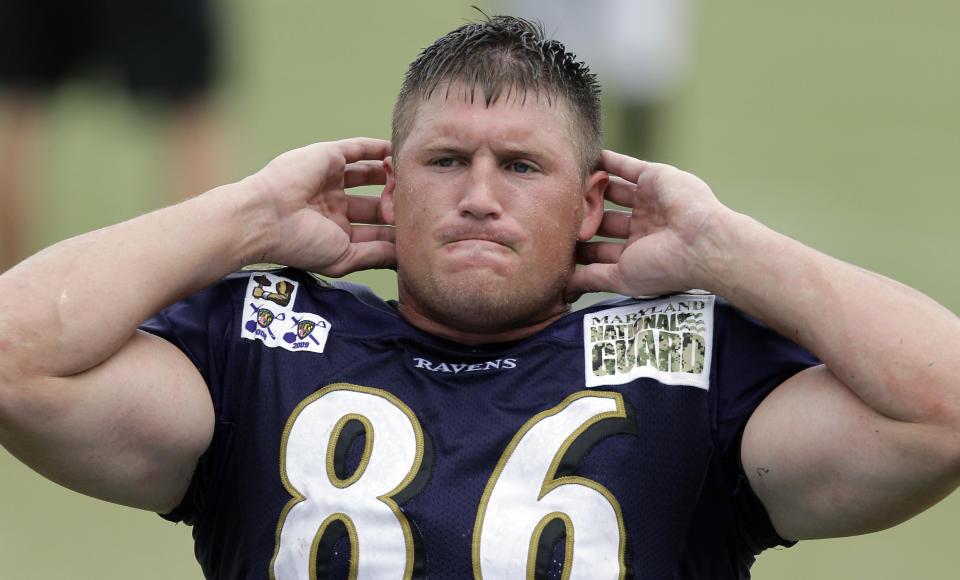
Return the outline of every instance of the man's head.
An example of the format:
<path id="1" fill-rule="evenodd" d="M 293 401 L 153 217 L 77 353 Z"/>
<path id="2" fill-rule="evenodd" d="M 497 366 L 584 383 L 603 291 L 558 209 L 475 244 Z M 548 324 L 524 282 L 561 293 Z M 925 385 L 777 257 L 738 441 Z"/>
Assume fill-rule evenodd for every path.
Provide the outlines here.
<path id="1" fill-rule="evenodd" d="M 399 154 L 419 111 L 419 105 L 437 90 L 445 91 L 447 97 L 463 98 L 472 101 L 482 98 L 486 107 L 502 99 L 516 99 L 522 102 L 529 98 L 542 98 L 567 105 L 571 118 L 570 131 L 578 142 L 582 178 L 597 167 L 602 146 L 600 91 L 594 74 L 558 41 L 546 39 L 541 26 L 527 20 L 506 16 L 496 16 L 485 21 L 464 25 L 435 41 L 410 65 L 393 112 L 392 144 L 395 157 Z M 470 87 L 464 95 L 449 95 L 449 87 L 455 85 Z"/>
<path id="2" fill-rule="evenodd" d="M 573 270 L 576 245 L 593 237 L 603 217 L 603 194 L 609 176 L 599 169 L 599 111 L 595 79 L 556 42 L 543 40 L 538 28 L 525 21 L 500 16 L 485 23 L 464 26 L 436 42 L 412 66 L 395 112 L 393 157 L 384 160 L 387 177 L 380 204 L 385 222 L 396 226 L 395 234 L 400 312 L 412 323 L 425 330 L 462 342 L 489 342 L 515 339 L 531 334 L 567 311 L 563 292 Z"/>

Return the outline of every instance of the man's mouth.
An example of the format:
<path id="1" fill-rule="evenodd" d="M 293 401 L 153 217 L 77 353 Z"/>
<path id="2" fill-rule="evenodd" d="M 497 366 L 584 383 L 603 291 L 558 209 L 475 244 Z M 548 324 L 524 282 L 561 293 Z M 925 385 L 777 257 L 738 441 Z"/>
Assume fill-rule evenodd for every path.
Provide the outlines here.
<path id="1" fill-rule="evenodd" d="M 516 244 L 515 238 L 502 232 L 473 229 L 452 229 L 441 232 L 440 239 L 444 245 L 457 244 L 461 243 L 481 245 L 486 243 L 498 245 L 513 249 Z"/>

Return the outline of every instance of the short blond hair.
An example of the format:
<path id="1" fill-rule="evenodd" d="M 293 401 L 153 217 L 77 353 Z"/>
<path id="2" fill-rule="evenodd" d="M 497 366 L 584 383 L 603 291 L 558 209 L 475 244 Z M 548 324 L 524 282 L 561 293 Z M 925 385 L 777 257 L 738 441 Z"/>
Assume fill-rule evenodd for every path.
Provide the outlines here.
<path id="1" fill-rule="evenodd" d="M 430 98 L 441 85 L 448 87 L 457 84 L 467 87 L 462 97 L 473 103 L 477 97 L 479 88 L 487 107 L 503 98 L 525 101 L 531 89 L 536 96 L 567 104 L 573 118 L 571 132 L 580 153 L 580 173 L 583 178 L 598 167 L 602 146 L 602 123 L 599 85 L 594 74 L 558 41 L 546 38 L 541 24 L 524 19 L 508 16 L 494 16 L 483 21 L 464 25 L 441 37 L 423 51 L 409 67 L 393 111 L 392 140 L 394 155 L 397 156 L 414 123 L 419 102 Z"/>

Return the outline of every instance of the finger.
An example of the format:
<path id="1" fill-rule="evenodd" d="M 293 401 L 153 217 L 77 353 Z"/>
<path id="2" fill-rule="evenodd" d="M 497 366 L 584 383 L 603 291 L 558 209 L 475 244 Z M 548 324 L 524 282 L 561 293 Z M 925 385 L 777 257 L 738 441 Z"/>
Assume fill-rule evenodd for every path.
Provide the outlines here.
<path id="1" fill-rule="evenodd" d="M 605 198 L 617 205 L 624 207 L 632 207 L 636 204 L 637 190 L 637 184 L 616 176 L 611 175 L 608 186 L 605 192 Z"/>
<path id="2" fill-rule="evenodd" d="M 628 239 L 630 232 L 630 222 L 631 214 L 626 212 L 611 210 L 606 210 L 604 214 L 596 235 L 603 237 L 622 239 Z"/>
<path id="3" fill-rule="evenodd" d="M 626 239 L 633 239 L 644 236 L 651 232 L 666 225 L 663 216 L 658 210 L 659 206 L 654 193 L 650 191 L 621 180 L 608 189 L 608 198 L 615 197 L 614 203 L 631 208 L 631 213 L 613 210 L 606 210 L 603 221 L 597 235 Z"/>
<path id="4" fill-rule="evenodd" d="M 347 195 L 347 218 L 351 223 L 370 224 L 385 224 L 380 207 L 380 201 L 381 199 L 379 195 Z"/>
<path id="5" fill-rule="evenodd" d="M 391 146 L 390 142 L 385 140 L 361 137 L 339 140 L 336 143 L 340 152 L 344 157 L 345 162 L 348 164 L 364 160 L 382 160 L 391 154 Z"/>
<path id="6" fill-rule="evenodd" d="M 621 177 L 630 182 L 636 183 L 644 172 L 649 171 L 654 164 L 608 150 L 604 150 L 601 155 L 600 169 L 604 170 L 613 175 Z"/>
<path id="7" fill-rule="evenodd" d="M 600 263 L 594 263 L 577 268 L 571 276 L 564 290 L 564 297 L 568 303 L 573 302 L 585 293 L 594 292 L 610 292 L 627 295 L 628 293 L 623 291 L 623 285 L 619 281 L 619 276 L 616 264 Z"/>
<path id="8" fill-rule="evenodd" d="M 319 273 L 330 276 L 337 277 L 344 276 L 353 272 L 375 269 L 396 269 L 396 253 L 394 244 L 386 241 L 368 241 L 370 242 L 351 243 L 344 255 L 334 264 L 323 269 Z"/>
<path id="9" fill-rule="evenodd" d="M 622 243 L 614 242 L 598 241 L 596 242 L 582 242 L 577 244 L 576 251 L 576 262 L 583 265 L 595 263 L 617 263 L 625 247 Z"/>
<path id="10" fill-rule="evenodd" d="M 347 165 L 344 172 L 344 188 L 347 189 L 355 187 L 370 185 L 384 185 L 386 182 L 386 172 L 381 161 L 371 160 L 363 160 Z"/>
<path id="11" fill-rule="evenodd" d="M 385 241 L 393 243 L 395 240 L 395 229 L 391 226 L 357 225 L 352 225 L 350 233 L 350 238 L 351 242 Z"/>
<path id="12" fill-rule="evenodd" d="M 606 198 L 620 205 L 628 207 L 634 206 L 637 200 L 644 196 L 654 195 L 662 186 L 662 182 L 671 180 L 684 173 L 671 165 L 644 161 L 610 151 L 603 151 L 601 161 L 601 168 L 611 173 L 611 179 L 606 194 Z"/>

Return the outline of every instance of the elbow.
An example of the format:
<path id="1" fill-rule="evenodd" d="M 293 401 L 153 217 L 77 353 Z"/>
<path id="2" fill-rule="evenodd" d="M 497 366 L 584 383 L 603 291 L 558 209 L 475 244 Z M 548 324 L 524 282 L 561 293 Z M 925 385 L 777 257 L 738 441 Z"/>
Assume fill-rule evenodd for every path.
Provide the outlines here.
<path id="1" fill-rule="evenodd" d="M 950 394 L 940 396 L 929 402 L 926 423 L 931 427 L 925 438 L 927 451 L 931 454 L 930 460 L 941 468 L 945 480 L 951 491 L 960 485 L 960 388 L 952 391 L 943 391 Z"/>
<path id="2" fill-rule="evenodd" d="M 944 462 L 953 477 L 955 487 L 960 484 L 960 414 L 953 413 L 944 432 L 942 443 Z"/>
<path id="3" fill-rule="evenodd" d="M 22 371 L 22 364 L 19 363 L 11 345 L 8 340 L 0 340 L 0 429 L 4 428 L 10 421 L 11 416 L 19 406 L 17 401 L 27 377 Z"/>
<path id="4" fill-rule="evenodd" d="M 45 377 L 24 359 L 14 352 L 4 349 L 2 360 L 0 360 L 0 435 L 6 441 L 6 436 L 32 422 L 46 417 L 55 411 L 58 398 L 51 395 L 46 388 Z"/>
<path id="5" fill-rule="evenodd" d="M 893 388 L 892 393 L 899 402 L 895 404 L 899 408 L 896 413 L 887 416 L 909 423 L 928 426 L 934 430 L 936 442 L 943 445 L 944 450 L 950 456 L 960 456 L 960 381 L 960 365 L 953 369 L 930 362 L 925 367 L 923 371 L 890 383 L 901 386 Z"/>

